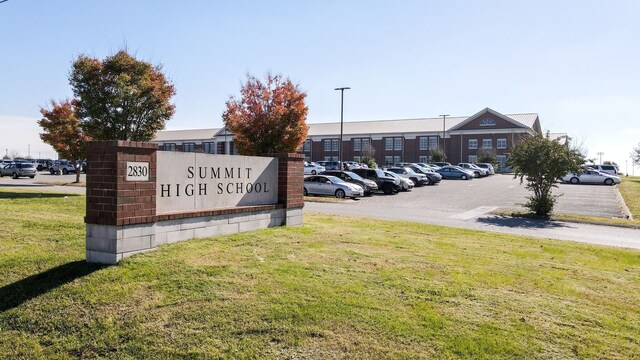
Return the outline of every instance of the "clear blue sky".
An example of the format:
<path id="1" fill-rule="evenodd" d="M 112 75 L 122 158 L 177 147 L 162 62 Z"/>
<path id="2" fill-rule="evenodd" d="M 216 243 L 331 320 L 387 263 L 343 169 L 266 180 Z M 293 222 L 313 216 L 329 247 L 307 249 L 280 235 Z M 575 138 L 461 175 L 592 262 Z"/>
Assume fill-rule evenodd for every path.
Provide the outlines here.
<path id="1" fill-rule="evenodd" d="M 539 112 L 543 128 L 567 133 L 584 142 L 593 158 L 599 150 L 605 153 L 603 160 L 617 160 L 623 171 L 631 148 L 640 142 L 640 1 L 218 1 L 152 1 L 10 0 L 0 5 L 0 148 L 28 152 L 24 142 L 30 142 L 32 154 L 50 150 L 33 135 L 39 108 L 50 100 L 72 96 L 67 77 L 72 60 L 81 53 L 102 58 L 125 46 L 140 58 L 160 64 L 176 86 L 176 116 L 166 125 L 170 129 L 220 127 L 225 100 L 237 91 L 247 72 L 261 77 L 267 70 L 290 77 L 308 93 L 309 123 L 339 121 L 339 93 L 332 89 L 339 86 L 353 87 L 345 95 L 345 120 L 359 120 L 431 117 L 443 113 L 468 116 L 487 106 L 503 113 Z"/>

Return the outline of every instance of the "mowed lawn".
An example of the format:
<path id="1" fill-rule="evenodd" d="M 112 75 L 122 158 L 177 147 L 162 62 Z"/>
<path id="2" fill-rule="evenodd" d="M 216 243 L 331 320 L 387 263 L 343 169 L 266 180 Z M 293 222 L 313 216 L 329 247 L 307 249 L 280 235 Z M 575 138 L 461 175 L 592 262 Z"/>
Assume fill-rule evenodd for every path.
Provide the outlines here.
<path id="1" fill-rule="evenodd" d="M 622 177 L 622 183 L 618 187 L 619 190 L 624 199 L 627 206 L 633 217 L 635 222 L 640 222 L 640 177 Z"/>
<path id="2" fill-rule="evenodd" d="M 634 358 L 640 354 L 640 251 L 440 227 L 421 224 L 308 214 L 303 227 L 279 228 L 168 245 L 127 259 L 117 266 L 101 267 L 84 263 L 84 196 L 0 191 L 0 358 L 294 358 L 366 358 L 542 358 Z"/>

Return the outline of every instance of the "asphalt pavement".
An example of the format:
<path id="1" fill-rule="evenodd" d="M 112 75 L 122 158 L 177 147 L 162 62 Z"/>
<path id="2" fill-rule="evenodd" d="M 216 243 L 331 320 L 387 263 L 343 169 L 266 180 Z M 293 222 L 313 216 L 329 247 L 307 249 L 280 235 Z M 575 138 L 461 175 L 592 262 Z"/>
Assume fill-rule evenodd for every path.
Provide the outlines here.
<path id="1" fill-rule="evenodd" d="M 525 202 L 529 191 L 510 175 L 495 175 L 490 177 L 468 181 L 458 180 L 443 180 L 439 185 L 416 188 L 409 192 L 390 196 L 380 195 L 336 203 L 306 202 L 304 211 L 410 221 L 462 228 L 554 239 L 575 241 L 587 243 L 640 249 L 640 230 L 608 226 L 505 217 L 491 214 L 496 210 L 511 210 L 524 209 L 520 204 Z M 600 216 L 605 217 L 623 217 L 624 213 L 617 201 L 616 188 L 611 186 L 559 184 L 558 188 L 554 189 L 554 194 L 560 195 L 556 208 L 556 213 Z"/>

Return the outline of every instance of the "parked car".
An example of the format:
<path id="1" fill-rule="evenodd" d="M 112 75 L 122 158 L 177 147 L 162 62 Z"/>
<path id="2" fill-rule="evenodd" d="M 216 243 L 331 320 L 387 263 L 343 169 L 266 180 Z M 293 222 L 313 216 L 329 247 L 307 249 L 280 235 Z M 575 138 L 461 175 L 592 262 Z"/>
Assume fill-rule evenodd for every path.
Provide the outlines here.
<path id="1" fill-rule="evenodd" d="M 359 169 L 354 169 L 353 172 L 357 174 L 366 179 L 374 181 L 377 185 L 379 190 L 383 191 L 384 193 L 388 195 L 396 193 L 401 190 L 400 181 L 399 179 L 385 175 L 384 171 L 380 169 L 375 169 L 361 168 Z"/>
<path id="2" fill-rule="evenodd" d="M 386 171 L 384 171 L 384 172 L 386 176 L 396 178 L 400 180 L 400 183 L 401 191 L 407 191 L 413 188 L 414 188 L 415 185 L 412 180 L 408 179 L 409 178 L 404 178 L 399 175 L 392 172 Z"/>
<path id="3" fill-rule="evenodd" d="M 467 171 L 461 168 L 454 166 L 445 166 L 435 172 L 439 173 L 446 179 L 455 179 L 470 180 L 474 178 L 473 173 Z"/>
<path id="4" fill-rule="evenodd" d="M 440 168 L 440 167 L 434 164 L 420 163 L 416 163 L 416 165 L 418 165 L 424 168 L 429 169 L 434 171 Z"/>
<path id="5" fill-rule="evenodd" d="M 409 179 L 414 183 L 416 187 L 430 184 L 433 182 L 424 174 L 418 173 L 414 171 L 408 166 L 402 167 L 395 167 L 387 168 L 384 170 L 395 173 L 401 177 Z"/>
<path id="6" fill-rule="evenodd" d="M 50 165 L 51 165 L 52 161 L 51 159 L 36 159 L 36 167 L 37 171 L 44 171 L 48 170 Z"/>
<path id="7" fill-rule="evenodd" d="M 615 166 L 611 165 L 601 165 L 594 164 L 590 165 L 584 165 L 582 166 L 583 170 L 587 170 L 590 169 L 616 176 L 618 175 L 618 170 Z"/>
<path id="8" fill-rule="evenodd" d="M 569 182 L 573 184 L 583 183 L 588 184 L 603 184 L 610 185 L 619 184 L 621 181 L 620 177 L 612 175 L 602 172 L 595 170 L 588 170 L 582 173 L 570 173 L 561 179 L 565 182 Z"/>
<path id="9" fill-rule="evenodd" d="M 476 163 L 475 165 L 483 169 L 487 170 L 488 175 L 494 175 L 495 173 L 495 171 L 493 165 L 489 163 Z"/>
<path id="10" fill-rule="evenodd" d="M 359 197 L 364 195 L 364 191 L 362 187 L 356 184 L 346 182 L 338 177 L 321 175 L 312 175 L 304 179 L 304 195 L 323 195 L 334 196 L 338 198 L 343 198 L 347 197 L 354 198 Z"/>
<path id="11" fill-rule="evenodd" d="M 337 161 L 317 161 L 316 163 L 321 166 L 322 166 L 327 170 L 341 170 L 340 167 L 340 163 Z"/>
<path id="12" fill-rule="evenodd" d="M 354 172 L 341 170 L 329 170 L 321 173 L 321 175 L 334 176 L 339 178 L 347 182 L 352 183 L 359 185 L 363 188 L 365 196 L 369 196 L 373 194 L 378 188 L 377 184 L 374 181 L 363 178 Z"/>
<path id="13" fill-rule="evenodd" d="M 65 175 L 69 173 L 69 172 L 73 172 L 77 171 L 75 165 L 71 162 L 67 160 L 57 160 L 59 161 L 54 161 L 49 168 L 49 171 L 52 175 L 57 173 L 58 169 L 59 170 Z"/>
<path id="14" fill-rule="evenodd" d="M 0 176 L 10 176 L 14 179 L 21 177 L 25 177 L 34 178 L 36 174 L 36 168 L 35 164 L 31 163 L 22 162 L 20 163 L 12 163 L 4 166 L 0 171 Z"/>
<path id="15" fill-rule="evenodd" d="M 470 163 L 459 163 L 458 166 L 473 172 L 476 178 L 481 177 L 488 176 L 488 174 L 487 170 L 481 168 L 474 164 Z"/>
<path id="16" fill-rule="evenodd" d="M 304 174 L 307 175 L 315 175 L 325 171 L 325 167 L 318 164 L 314 162 L 308 162 L 310 163 L 305 163 L 304 168 Z"/>
<path id="17" fill-rule="evenodd" d="M 441 175 L 430 168 L 425 168 L 420 166 L 416 164 L 412 164 L 408 166 L 408 167 L 412 169 L 415 173 L 423 174 L 429 179 L 429 183 L 427 185 L 431 184 L 435 184 L 440 182 L 442 178 L 442 175 Z"/>

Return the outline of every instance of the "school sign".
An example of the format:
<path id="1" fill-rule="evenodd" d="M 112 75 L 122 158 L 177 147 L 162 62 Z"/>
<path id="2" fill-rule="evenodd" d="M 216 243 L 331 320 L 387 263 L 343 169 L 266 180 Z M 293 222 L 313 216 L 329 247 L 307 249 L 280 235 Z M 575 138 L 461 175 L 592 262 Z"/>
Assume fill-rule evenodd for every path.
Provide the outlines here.
<path id="1" fill-rule="evenodd" d="M 257 157 L 159 151 L 156 144 L 144 142 L 116 141 L 89 142 L 88 152 L 86 234 L 86 257 L 88 262 L 115 264 L 124 257 L 153 249 L 160 245 L 192 239 L 252 230 L 275 226 L 302 224 L 303 156 L 298 154 L 279 154 Z"/>

